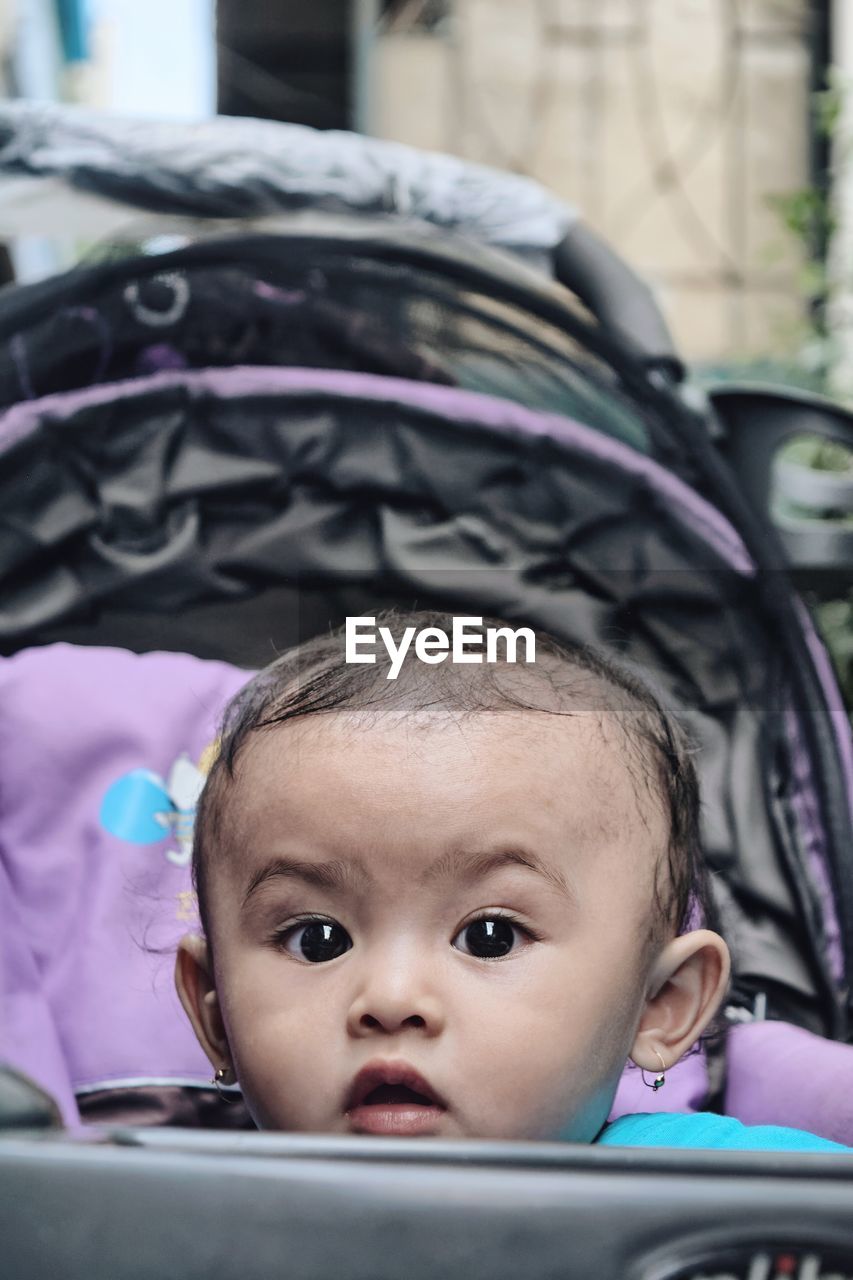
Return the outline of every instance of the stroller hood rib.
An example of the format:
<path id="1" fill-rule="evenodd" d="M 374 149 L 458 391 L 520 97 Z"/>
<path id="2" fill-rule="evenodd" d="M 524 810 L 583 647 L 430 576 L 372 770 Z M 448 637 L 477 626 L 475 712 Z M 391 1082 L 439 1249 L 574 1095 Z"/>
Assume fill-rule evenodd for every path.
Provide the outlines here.
<path id="1" fill-rule="evenodd" d="M 414 228 L 379 222 L 353 223 L 317 215 L 291 215 L 279 234 L 206 240 L 167 254 L 133 256 L 75 269 L 57 278 L 8 291 L 0 300 L 0 406 L 101 381 L 113 382 L 159 369 L 281 364 L 344 369 L 464 387 L 578 418 L 647 452 L 656 429 L 673 448 L 663 425 L 643 407 L 649 391 L 642 367 L 627 348 L 590 323 L 564 290 L 499 253 L 416 224 Z"/>

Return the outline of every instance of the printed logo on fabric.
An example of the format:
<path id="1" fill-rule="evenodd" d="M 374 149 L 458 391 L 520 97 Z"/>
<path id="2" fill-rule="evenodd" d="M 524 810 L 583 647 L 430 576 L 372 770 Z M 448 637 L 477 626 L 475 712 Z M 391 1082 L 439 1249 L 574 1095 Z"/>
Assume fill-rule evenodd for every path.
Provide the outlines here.
<path id="1" fill-rule="evenodd" d="M 122 775 L 109 787 L 102 800 L 99 816 L 101 825 L 113 836 L 133 844 L 150 844 L 163 840 L 172 834 L 175 844 L 164 851 L 166 859 L 176 866 L 186 867 L 191 859 L 196 806 L 217 748 L 215 743 L 207 747 L 195 765 L 185 751 L 175 760 L 166 779 L 149 769 L 137 768 Z"/>

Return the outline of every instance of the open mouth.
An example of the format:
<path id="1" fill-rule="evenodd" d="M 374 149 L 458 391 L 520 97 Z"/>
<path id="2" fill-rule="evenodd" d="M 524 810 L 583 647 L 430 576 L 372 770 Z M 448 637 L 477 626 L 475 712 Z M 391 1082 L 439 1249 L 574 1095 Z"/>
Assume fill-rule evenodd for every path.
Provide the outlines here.
<path id="1" fill-rule="evenodd" d="M 430 1098 L 411 1089 L 404 1085 L 398 1085 L 382 1084 L 373 1089 L 361 1102 L 359 1106 L 393 1106 L 397 1105 L 408 1106 L 423 1106 L 435 1108 L 437 1104 Z"/>
<path id="2" fill-rule="evenodd" d="M 402 1136 L 415 1136 L 437 1132 L 437 1120 L 443 1115 L 445 1109 L 432 1099 L 404 1085 L 380 1084 L 368 1093 L 348 1114 L 354 1133 L 379 1134 Z"/>

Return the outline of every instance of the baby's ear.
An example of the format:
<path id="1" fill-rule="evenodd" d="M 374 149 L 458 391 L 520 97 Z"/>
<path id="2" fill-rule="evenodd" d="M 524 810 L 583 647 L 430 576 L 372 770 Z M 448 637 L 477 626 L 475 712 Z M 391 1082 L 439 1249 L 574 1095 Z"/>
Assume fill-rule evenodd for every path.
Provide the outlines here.
<path id="1" fill-rule="evenodd" d="M 209 949 L 203 937 L 189 933 L 179 942 L 175 968 L 175 983 L 180 1000 L 201 1045 L 215 1070 L 231 1066 L 231 1056 L 217 998 Z"/>
<path id="2" fill-rule="evenodd" d="M 637 1065 L 657 1075 L 661 1070 L 661 1056 L 667 1069 L 673 1066 L 697 1040 L 713 1017 L 725 995 L 730 978 L 730 957 L 727 945 L 719 934 L 702 928 L 677 937 L 665 946 L 652 966 L 647 983 L 646 1003 L 639 1025 L 631 1056 Z"/>

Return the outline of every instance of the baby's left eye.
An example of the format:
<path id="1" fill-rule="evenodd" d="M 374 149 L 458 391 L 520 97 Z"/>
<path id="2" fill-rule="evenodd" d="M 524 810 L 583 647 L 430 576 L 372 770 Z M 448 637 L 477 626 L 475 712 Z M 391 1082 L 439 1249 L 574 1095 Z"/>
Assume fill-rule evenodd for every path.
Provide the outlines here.
<path id="1" fill-rule="evenodd" d="M 532 932 L 510 918 L 497 915 L 485 915 L 468 923 L 456 937 L 464 937 L 467 945 L 472 949 L 464 954 L 473 954 L 476 958 L 491 959 L 502 958 L 513 950 L 514 934 L 521 933 L 528 938 L 533 937 Z"/>
<path id="2" fill-rule="evenodd" d="M 285 951 L 313 964 L 326 962 L 336 958 L 352 948 L 352 941 L 344 929 L 335 922 L 322 919 L 306 918 L 278 932 L 275 940 Z M 298 938 L 298 946 L 293 945 Z"/>

